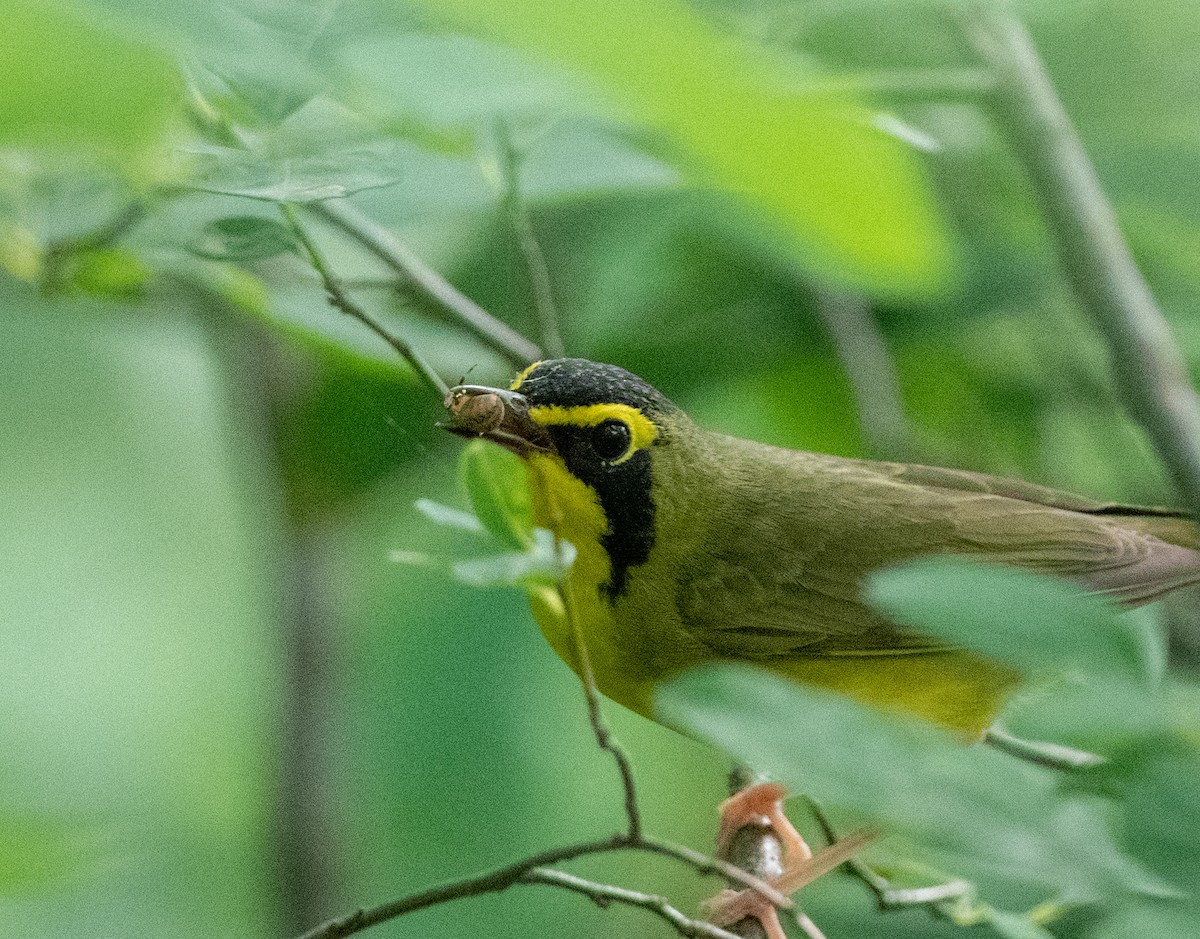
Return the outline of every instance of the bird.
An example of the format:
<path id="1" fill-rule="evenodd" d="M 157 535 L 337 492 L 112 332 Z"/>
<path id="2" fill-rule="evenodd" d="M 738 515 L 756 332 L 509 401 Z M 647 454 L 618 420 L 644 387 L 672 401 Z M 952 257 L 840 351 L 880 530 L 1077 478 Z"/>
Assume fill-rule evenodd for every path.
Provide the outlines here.
<path id="1" fill-rule="evenodd" d="M 533 362 L 506 389 L 462 384 L 446 393 L 447 429 L 464 438 L 484 438 L 520 456 L 528 473 L 535 521 L 577 549 L 565 582 L 597 687 L 608 697 L 653 720 L 655 686 L 692 667 L 720 660 L 750 663 L 795 681 L 839 692 L 880 707 L 904 712 L 977 740 L 1021 681 L 1009 666 L 902 628 L 868 605 L 863 596 L 864 579 L 874 570 L 925 556 L 959 555 L 1063 578 L 1124 606 L 1138 606 L 1200 579 L 1200 530 L 1182 511 L 1098 501 L 1018 480 L 954 469 L 849 458 L 778 447 L 705 430 L 652 385 L 621 367 L 575 357 Z M 533 595 L 534 616 L 556 654 L 580 672 L 569 622 L 543 595 Z"/>
<path id="2" fill-rule="evenodd" d="M 1103 502 L 1012 479 L 953 469 L 847 458 L 772 446 L 705 430 L 649 383 L 620 367 L 571 357 L 534 362 L 506 389 L 460 384 L 446 393 L 447 429 L 462 437 L 488 440 L 518 455 L 526 467 L 535 522 L 577 549 L 560 594 L 531 591 L 534 616 L 554 651 L 581 676 L 585 674 L 576 635 L 586 650 L 587 667 L 601 693 L 653 720 L 655 687 L 689 668 L 715 661 L 738 661 L 932 722 L 969 740 L 980 739 L 1022 678 L 1002 663 L 907 630 L 871 607 L 862 596 L 870 572 L 922 556 L 961 555 L 1060 577 L 1126 606 L 1141 605 L 1200 579 L 1200 530 L 1183 511 Z M 873 834 L 840 839 L 814 855 L 783 812 L 784 788 L 767 781 L 745 788 L 720 805 L 719 855 L 736 832 L 748 824 L 775 833 L 782 850 L 782 873 L 768 882 L 788 894 L 850 858 Z M 710 923 L 725 927 L 750 916 L 770 939 L 786 939 L 776 908 L 755 890 L 725 891 L 708 903 Z"/>

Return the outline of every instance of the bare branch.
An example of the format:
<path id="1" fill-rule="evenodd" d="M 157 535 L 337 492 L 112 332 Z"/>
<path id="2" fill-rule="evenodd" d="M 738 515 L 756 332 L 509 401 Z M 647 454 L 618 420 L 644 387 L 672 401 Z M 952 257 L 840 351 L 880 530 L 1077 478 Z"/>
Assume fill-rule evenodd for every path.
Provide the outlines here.
<path id="1" fill-rule="evenodd" d="M 326 922 L 303 934 L 297 939 L 341 939 L 383 922 L 394 919 L 425 908 L 456 900 L 505 890 L 519 881 L 528 871 L 583 856 L 628 848 L 627 841 L 622 835 L 605 840 L 581 843 L 539 853 L 493 871 L 441 885 L 370 909 L 359 910 Z"/>
<path id="2" fill-rule="evenodd" d="M 993 106 L 1033 183 L 1063 267 L 1082 308 L 1107 343 L 1116 386 L 1130 415 L 1144 428 L 1192 513 L 1200 518 L 1200 405 L 1169 327 L 1132 258 L 1095 171 L 1023 24 L 996 3 L 972 3 L 959 13 L 967 38 L 998 81 Z"/>
<path id="3" fill-rule="evenodd" d="M 523 366 L 542 357 L 540 348 L 513 329 L 500 321 L 458 290 L 416 255 L 391 232 L 368 217 L 343 200 L 327 200 L 308 204 L 307 208 L 347 234 L 372 253 L 404 280 L 420 289 L 425 295 L 451 314 L 467 329 L 516 365 Z"/>
<path id="4" fill-rule="evenodd" d="M 787 910 L 793 908 L 793 901 L 764 880 L 726 860 L 707 855 L 688 847 L 659 840 L 644 834 L 637 842 L 636 849 L 673 858 L 690 866 L 702 874 L 720 876 L 733 883 L 756 891 L 778 908 Z"/>
<path id="5" fill-rule="evenodd" d="M 826 328 L 850 383 L 860 424 L 868 447 L 877 457 L 893 459 L 914 457 L 922 450 L 916 443 L 916 434 L 905 413 L 898 374 L 880 330 L 865 299 L 842 291 L 822 288 L 816 292 L 816 310 Z"/>
<path id="6" fill-rule="evenodd" d="M 434 391 L 441 400 L 450 390 L 447 385 L 426 361 L 412 346 L 389 331 L 351 300 L 340 282 L 332 273 L 326 260 L 302 224 L 293 204 L 281 204 L 281 211 L 307 252 L 313 266 L 321 278 L 331 305 L 363 323 L 392 347 Z"/>
<path id="7" fill-rule="evenodd" d="M 543 884 L 563 888 L 587 897 L 602 907 L 617 903 L 644 909 L 667 921 L 681 936 L 708 939 L 740 939 L 735 935 L 710 923 L 688 917 L 669 903 L 665 897 L 594 882 L 554 869 L 539 868 L 529 871 L 519 881 L 526 884 Z"/>

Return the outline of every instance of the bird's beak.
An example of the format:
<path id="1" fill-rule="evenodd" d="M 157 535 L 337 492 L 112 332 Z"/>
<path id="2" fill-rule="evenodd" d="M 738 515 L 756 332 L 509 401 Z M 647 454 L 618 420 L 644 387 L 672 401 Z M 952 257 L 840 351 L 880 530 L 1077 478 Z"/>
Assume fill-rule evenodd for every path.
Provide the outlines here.
<path id="1" fill-rule="evenodd" d="M 438 426 L 465 438 L 481 437 L 493 442 L 518 455 L 552 452 L 555 447 L 546 429 L 529 417 L 529 404 L 525 397 L 513 391 L 473 385 L 461 385 L 450 389 L 443 402 L 450 415 L 450 422 L 439 422 Z"/>

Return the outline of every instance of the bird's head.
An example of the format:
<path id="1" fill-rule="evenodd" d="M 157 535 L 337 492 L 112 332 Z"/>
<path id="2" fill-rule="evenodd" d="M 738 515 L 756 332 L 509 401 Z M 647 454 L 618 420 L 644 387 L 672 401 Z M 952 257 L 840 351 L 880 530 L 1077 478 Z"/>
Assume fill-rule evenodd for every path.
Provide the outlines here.
<path id="1" fill-rule="evenodd" d="M 613 571 L 607 590 L 615 595 L 623 591 L 627 569 L 646 560 L 654 540 L 655 502 L 653 488 L 654 450 L 671 444 L 685 417 L 667 398 L 643 380 L 620 367 L 578 359 L 556 359 L 536 362 L 518 376 L 508 390 L 464 384 L 451 389 L 444 401 L 452 419 L 443 427 L 462 437 L 487 439 L 515 453 L 539 468 L 553 494 L 577 516 L 596 506 L 601 514 L 590 525 L 608 555 Z M 568 491 L 583 485 L 583 499 Z"/>

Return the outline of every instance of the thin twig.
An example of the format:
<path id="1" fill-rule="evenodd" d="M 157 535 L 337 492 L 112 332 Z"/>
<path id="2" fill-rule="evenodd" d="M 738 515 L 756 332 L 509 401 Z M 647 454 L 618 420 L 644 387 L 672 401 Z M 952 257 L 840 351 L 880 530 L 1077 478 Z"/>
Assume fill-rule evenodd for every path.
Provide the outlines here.
<path id="1" fill-rule="evenodd" d="M 331 305 L 363 323 L 385 341 L 404 359 L 442 400 L 448 392 L 449 388 L 428 363 L 412 346 L 392 333 L 351 300 L 340 282 L 333 274 L 325 258 L 302 224 L 294 206 L 288 202 L 280 205 L 284 216 L 305 248 L 313 266 L 321 278 Z"/>
<path id="2" fill-rule="evenodd" d="M 909 888 L 894 888 L 890 882 L 867 863 L 855 856 L 844 862 L 852 875 L 866 886 L 875 897 L 878 908 L 883 911 L 918 906 L 939 908 L 943 903 L 960 900 L 972 893 L 973 887 L 969 882 L 958 879 L 923 887 Z M 839 837 L 821 804 L 814 797 L 806 796 L 810 809 L 824 836 L 830 844 L 837 843 Z"/>
<path id="3" fill-rule="evenodd" d="M 1130 415 L 1144 428 L 1191 512 L 1200 518 L 1200 405 L 1169 327 L 1131 255 L 1095 171 L 1023 24 L 997 3 L 972 3 L 959 13 L 965 34 L 999 83 L 991 100 L 1016 152 L 1026 165 L 1064 270 L 1085 313 L 1107 343 L 1116 386 Z"/>
<path id="4" fill-rule="evenodd" d="M 876 457 L 914 459 L 920 449 L 915 443 L 916 435 L 905 413 L 898 374 L 879 328 L 865 298 L 830 288 L 819 288 L 815 297 L 815 309 L 825 326 L 848 378 L 855 401 L 856 409 L 867 445 Z"/>
<path id="5" fill-rule="evenodd" d="M 325 200 L 307 204 L 308 211 L 318 215 L 354 239 L 383 262 L 405 281 L 419 288 L 425 295 L 451 314 L 467 329 L 516 365 L 523 366 L 542 357 L 540 348 L 519 333 L 500 321 L 458 290 L 416 255 L 391 232 L 368 217 L 343 200 Z"/>
<path id="6" fill-rule="evenodd" d="M 557 358 L 566 354 L 559 324 L 559 317 L 553 294 L 553 287 L 546 258 L 534 232 L 528 210 L 520 188 L 520 156 L 516 149 L 506 122 L 498 120 L 495 135 L 497 155 L 503 187 L 503 204 L 509 218 L 528 273 L 540 326 L 543 347 L 550 356 Z"/>
<path id="7" fill-rule="evenodd" d="M 681 860 L 703 874 L 719 873 L 728 876 L 741 885 L 758 890 L 770 901 L 783 908 L 791 907 L 791 901 L 757 878 L 736 868 L 729 871 L 724 863 L 702 854 L 645 838 L 632 839 L 624 832 L 606 839 L 579 843 L 537 853 L 492 871 L 454 881 L 371 908 L 358 910 L 330 920 L 301 935 L 298 939 L 341 939 L 383 922 L 429 907 L 482 894 L 502 891 L 516 883 L 528 872 L 585 856 L 622 851 L 641 851 L 666 855 Z"/>
<path id="8" fill-rule="evenodd" d="M 556 886 L 588 897 L 603 908 L 615 903 L 641 908 L 653 913 L 666 921 L 682 936 L 709 939 L 740 939 L 733 934 L 710 923 L 688 917 L 672 905 L 665 897 L 594 882 L 555 869 L 537 868 L 526 873 L 520 879 L 520 883 Z"/>
<path id="9" fill-rule="evenodd" d="M 1075 771 L 1097 766 L 1107 762 L 1103 757 L 1084 751 L 1049 742 L 1025 740 L 1012 735 L 997 725 L 993 725 L 985 733 L 984 742 L 1000 751 L 1038 765 L 1061 771 Z"/>
<path id="10" fill-rule="evenodd" d="M 603 719 L 590 658 L 568 584 L 563 581 L 557 589 L 569 627 L 587 707 L 589 720 L 599 747 L 610 754 L 616 763 L 623 787 L 624 803 L 629 838 L 636 843 L 642 840 L 643 828 L 636 793 L 635 779 L 629 759 L 623 748 L 611 733 Z"/>
<path id="11" fill-rule="evenodd" d="M 328 921 L 303 934 L 299 939 L 341 939 L 383 922 L 394 919 L 425 908 L 456 900 L 505 890 L 517 882 L 529 871 L 579 857 L 628 848 L 627 840 L 623 835 L 608 839 L 571 845 L 536 854 L 489 872 L 447 883 L 376 907 L 360 910 Z"/>
<path id="12" fill-rule="evenodd" d="M 702 874 L 718 875 L 740 886 L 755 890 L 780 909 L 792 909 L 793 901 L 761 878 L 723 859 L 710 856 L 685 846 L 663 841 L 643 834 L 631 847 L 644 851 L 676 859 L 690 866 Z"/>

